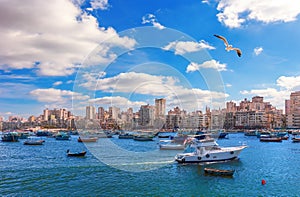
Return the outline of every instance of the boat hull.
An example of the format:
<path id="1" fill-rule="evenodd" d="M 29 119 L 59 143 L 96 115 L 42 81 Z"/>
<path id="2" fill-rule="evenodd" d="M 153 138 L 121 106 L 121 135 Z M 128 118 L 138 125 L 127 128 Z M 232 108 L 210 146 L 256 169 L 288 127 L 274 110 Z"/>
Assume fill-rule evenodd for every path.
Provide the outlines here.
<path id="1" fill-rule="evenodd" d="M 205 152 L 203 153 L 199 153 L 195 152 L 191 153 L 185 153 L 177 154 L 175 157 L 175 161 L 177 161 L 179 163 L 196 163 L 215 162 L 220 162 L 233 160 L 237 159 L 240 153 L 246 146 L 239 146 L 241 147 L 236 147 L 220 148 L 219 150 L 213 151 L 215 150 Z"/>
<path id="2" fill-rule="evenodd" d="M 235 171 L 236 170 L 224 170 L 209 168 L 204 168 L 204 172 L 207 174 L 218 176 L 233 176 L 233 175 Z"/>

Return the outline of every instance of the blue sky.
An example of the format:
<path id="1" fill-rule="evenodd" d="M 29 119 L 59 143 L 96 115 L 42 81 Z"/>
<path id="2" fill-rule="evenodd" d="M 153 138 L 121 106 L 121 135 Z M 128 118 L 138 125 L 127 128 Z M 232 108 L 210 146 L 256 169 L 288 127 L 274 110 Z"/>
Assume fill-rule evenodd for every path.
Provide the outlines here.
<path id="1" fill-rule="evenodd" d="M 300 35 L 300 2 L 296 0 L 246 0 L 242 1 L 230 0 L 166 0 L 162 1 L 144 0 L 93 0 L 89 1 L 77 0 L 55 0 L 50 2 L 34 0 L 2 0 L 0 4 L 0 34 L 1 38 L 0 53 L 0 72 L 1 76 L 0 99 L 0 116 L 6 117 L 13 115 L 27 117 L 31 115 L 39 116 L 44 108 L 66 108 L 79 115 L 84 113 L 84 107 L 90 104 L 107 108 L 112 105 L 125 109 L 129 107 L 136 109 L 143 104 L 154 105 L 154 98 L 166 98 L 168 109 L 178 106 L 189 111 L 198 109 L 203 110 L 206 105 L 213 108 L 224 107 L 226 101 L 234 101 L 238 103 L 245 98 L 251 99 L 255 95 L 263 96 L 265 101 L 269 102 L 278 109 L 284 109 L 284 100 L 289 98 L 291 92 L 300 90 L 300 57 L 298 53 L 300 46 L 298 35 Z M 227 52 L 223 42 L 212 35 L 215 34 L 225 36 L 230 44 L 242 50 L 242 57 L 238 57 L 234 51 Z"/>

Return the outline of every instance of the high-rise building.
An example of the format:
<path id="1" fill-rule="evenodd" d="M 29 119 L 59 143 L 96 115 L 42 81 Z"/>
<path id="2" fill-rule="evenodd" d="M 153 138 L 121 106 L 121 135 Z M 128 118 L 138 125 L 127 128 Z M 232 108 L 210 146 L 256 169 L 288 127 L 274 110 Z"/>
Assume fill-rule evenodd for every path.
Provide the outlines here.
<path id="1" fill-rule="evenodd" d="M 50 113 L 49 115 L 49 111 L 47 107 L 43 112 L 43 119 L 44 121 L 48 121 L 49 117 Z"/>
<path id="2" fill-rule="evenodd" d="M 162 98 L 160 99 L 155 99 L 155 119 L 162 117 L 164 117 L 166 112 L 166 99 Z"/>
<path id="3" fill-rule="evenodd" d="M 93 106 L 87 106 L 86 109 L 86 119 L 91 119 L 89 120 L 94 119 L 95 119 L 96 111 L 95 112 L 95 107 Z"/>
<path id="4" fill-rule="evenodd" d="M 154 122 L 154 115 L 155 107 L 148 104 L 149 105 L 143 105 L 141 106 L 139 111 L 140 119 L 139 118 L 140 122 L 140 125 L 143 126 L 153 126 Z"/>
<path id="5" fill-rule="evenodd" d="M 300 91 L 295 91 L 297 92 L 292 92 L 290 95 L 290 100 L 288 101 L 286 101 L 286 107 L 287 123 L 287 127 L 294 128 L 300 128 Z M 289 105 L 289 106 L 287 105 L 288 103 Z"/>

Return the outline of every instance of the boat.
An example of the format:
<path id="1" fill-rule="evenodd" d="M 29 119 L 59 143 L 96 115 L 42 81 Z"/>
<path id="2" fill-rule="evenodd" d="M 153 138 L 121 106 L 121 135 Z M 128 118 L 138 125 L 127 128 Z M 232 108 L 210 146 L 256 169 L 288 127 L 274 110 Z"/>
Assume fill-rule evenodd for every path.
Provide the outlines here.
<path id="1" fill-rule="evenodd" d="M 282 142 L 282 138 L 280 137 L 261 137 L 260 140 L 262 142 Z"/>
<path id="2" fill-rule="evenodd" d="M 71 153 L 68 148 L 67 152 L 67 156 L 72 157 L 81 157 L 85 156 L 86 152 L 87 151 L 77 152 Z"/>
<path id="3" fill-rule="evenodd" d="M 155 136 L 152 135 L 142 134 L 140 135 L 135 135 L 133 138 L 134 140 L 139 141 L 153 141 L 153 137 Z"/>
<path id="4" fill-rule="evenodd" d="M 56 140 L 70 140 L 70 136 L 68 134 L 64 133 L 58 133 L 55 137 Z"/>
<path id="5" fill-rule="evenodd" d="M 42 144 L 46 141 L 42 140 L 36 140 L 31 139 L 24 141 L 24 143 L 22 144 L 27 145 L 44 145 Z"/>
<path id="6" fill-rule="evenodd" d="M 194 163 L 215 162 L 228 161 L 233 160 L 238 158 L 238 156 L 243 149 L 247 147 L 245 145 L 233 147 L 221 147 L 217 144 L 216 140 L 212 138 L 200 140 L 194 139 L 196 138 L 191 138 L 190 140 L 189 138 L 187 143 L 188 145 L 184 153 L 179 153 L 175 156 L 175 160 L 179 163 Z"/>
<path id="7" fill-rule="evenodd" d="M 78 142 L 97 142 L 98 138 L 96 137 L 79 137 L 78 140 Z"/>
<path id="8" fill-rule="evenodd" d="M 221 169 L 209 168 L 204 168 L 205 175 L 206 174 L 207 174 L 219 176 L 233 176 L 233 175 L 235 171 L 236 170 L 225 170 Z"/>
<path id="9" fill-rule="evenodd" d="M 133 139 L 134 135 L 130 133 L 125 133 L 123 134 L 119 134 L 118 137 L 120 139 Z"/>
<path id="10" fill-rule="evenodd" d="M 2 137 L 2 141 L 5 142 L 18 142 L 19 136 L 17 132 L 7 132 L 9 133 L 5 133 Z"/>
<path id="11" fill-rule="evenodd" d="M 258 131 L 256 130 L 248 130 L 244 132 L 244 135 L 247 136 L 257 136 L 258 135 Z"/>
<path id="12" fill-rule="evenodd" d="M 160 140 L 159 145 L 160 150 L 183 150 L 185 149 L 185 145 L 183 144 L 175 143 L 174 140 Z"/>
<path id="13" fill-rule="evenodd" d="M 294 136 L 292 139 L 292 141 L 296 143 L 296 142 L 300 142 L 300 136 Z"/>

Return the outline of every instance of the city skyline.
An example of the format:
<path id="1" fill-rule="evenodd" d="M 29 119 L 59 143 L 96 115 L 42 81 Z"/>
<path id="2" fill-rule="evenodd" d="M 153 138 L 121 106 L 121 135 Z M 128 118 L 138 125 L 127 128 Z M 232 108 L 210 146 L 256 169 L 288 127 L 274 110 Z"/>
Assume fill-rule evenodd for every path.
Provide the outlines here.
<path id="1" fill-rule="evenodd" d="M 207 0 L 171 1 L 167 0 L 162 2 L 98 0 L 56 0 L 51 4 L 41 1 L 31 1 L 25 2 L 18 0 L 8 1 L 4 0 L 0 7 L 2 15 L 0 22 L 0 32 L 3 42 L 1 46 L 0 71 L 1 77 L 0 100 L 1 104 L 0 115 L 6 119 L 10 116 L 18 116 L 27 117 L 38 114 L 46 108 L 67 108 L 75 114 L 85 112 L 85 106 L 92 104 L 106 106 L 116 105 L 125 108 L 130 105 L 136 110 L 139 106 L 148 104 L 156 98 L 164 98 L 168 100 L 167 110 L 178 106 L 189 111 L 202 110 L 208 105 L 211 109 L 225 106 L 226 102 L 231 101 L 235 102 L 258 95 L 279 109 L 285 110 L 285 100 L 289 99 L 291 92 L 300 90 L 300 75 L 299 66 L 300 58 L 296 53 L 300 46 L 299 35 L 299 22 L 300 3 L 294 1 L 268 0 L 262 1 Z M 243 56 L 239 57 L 233 52 L 226 52 L 224 43 L 212 35 L 215 34 L 225 36 L 230 44 L 241 48 Z"/>

